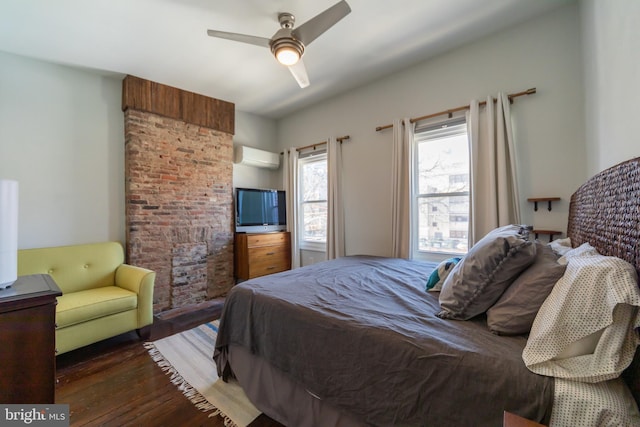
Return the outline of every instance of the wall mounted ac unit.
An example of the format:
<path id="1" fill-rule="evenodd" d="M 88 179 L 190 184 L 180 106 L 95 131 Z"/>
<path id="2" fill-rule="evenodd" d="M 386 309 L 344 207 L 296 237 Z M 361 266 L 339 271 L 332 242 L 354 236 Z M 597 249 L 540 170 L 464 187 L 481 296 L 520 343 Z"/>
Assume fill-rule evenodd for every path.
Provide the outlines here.
<path id="1" fill-rule="evenodd" d="M 245 146 L 234 146 L 234 163 L 261 168 L 274 169 L 278 169 L 280 164 L 280 158 L 279 154 L 266 151 Z"/>

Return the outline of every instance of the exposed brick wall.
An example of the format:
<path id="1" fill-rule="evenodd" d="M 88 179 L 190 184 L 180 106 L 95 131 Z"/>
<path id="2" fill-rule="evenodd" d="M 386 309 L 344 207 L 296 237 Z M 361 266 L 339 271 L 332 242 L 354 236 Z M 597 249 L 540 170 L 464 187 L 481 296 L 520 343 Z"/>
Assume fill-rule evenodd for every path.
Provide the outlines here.
<path id="1" fill-rule="evenodd" d="M 233 284 L 232 135 L 147 112 L 127 109 L 125 113 L 125 131 L 127 242 L 128 262 L 157 271 L 154 295 L 154 313 L 200 302 L 226 293 Z"/>

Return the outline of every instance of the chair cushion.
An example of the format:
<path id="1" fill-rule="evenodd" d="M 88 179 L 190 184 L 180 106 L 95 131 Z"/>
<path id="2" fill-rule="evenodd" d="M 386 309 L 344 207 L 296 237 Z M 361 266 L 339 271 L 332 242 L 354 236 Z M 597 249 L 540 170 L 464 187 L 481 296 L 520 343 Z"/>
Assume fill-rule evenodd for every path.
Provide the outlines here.
<path id="1" fill-rule="evenodd" d="M 58 300 L 58 304 L 56 308 L 56 321 L 58 328 L 62 328 L 94 319 L 130 310 L 137 309 L 137 295 L 133 292 L 114 286 L 104 287 L 82 291 L 63 294 Z"/>

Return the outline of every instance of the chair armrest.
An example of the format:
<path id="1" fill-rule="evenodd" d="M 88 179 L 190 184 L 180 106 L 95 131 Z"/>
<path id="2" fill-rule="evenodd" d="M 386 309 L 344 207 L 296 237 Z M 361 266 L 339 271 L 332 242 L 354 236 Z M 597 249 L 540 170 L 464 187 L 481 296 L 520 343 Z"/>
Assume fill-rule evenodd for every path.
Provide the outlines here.
<path id="1" fill-rule="evenodd" d="M 115 285 L 138 294 L 138 329 L 153 323 L 153 297 L 154 285 L 156 274 L 154 271 L 126 264 L 122 264 L 116 269 L 115 280 Z"/>

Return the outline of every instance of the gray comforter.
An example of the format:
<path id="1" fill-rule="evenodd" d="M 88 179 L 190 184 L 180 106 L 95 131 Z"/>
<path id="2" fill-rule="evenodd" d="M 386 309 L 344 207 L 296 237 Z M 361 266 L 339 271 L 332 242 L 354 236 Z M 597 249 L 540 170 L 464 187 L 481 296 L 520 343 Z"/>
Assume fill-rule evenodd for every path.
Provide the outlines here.
<path id="1" fill-rule="evenodd" d="M 439 311 L 438 294 L 424 291 L 425 283 L 435 264 L 387 258 L 358 256 L 343 258 L 248 281 L 234 287 L 225 302 L 214 354 L 220 376 L 226 380 L 232 373 L 227 357 L 227 345 L 236 343 L 248 349 L 305 386 L 308 391 L 370 425 L 385 426 L 501 426 L 504 409 L 540 422 L 548 422 L 553 400 L 553 379 L 533 374 L 525 366 L 521 357 L 526 338 L 497 336 L 489 332 L 483 315 L 469 321 L 443 320 L 434 315 Z"/>

